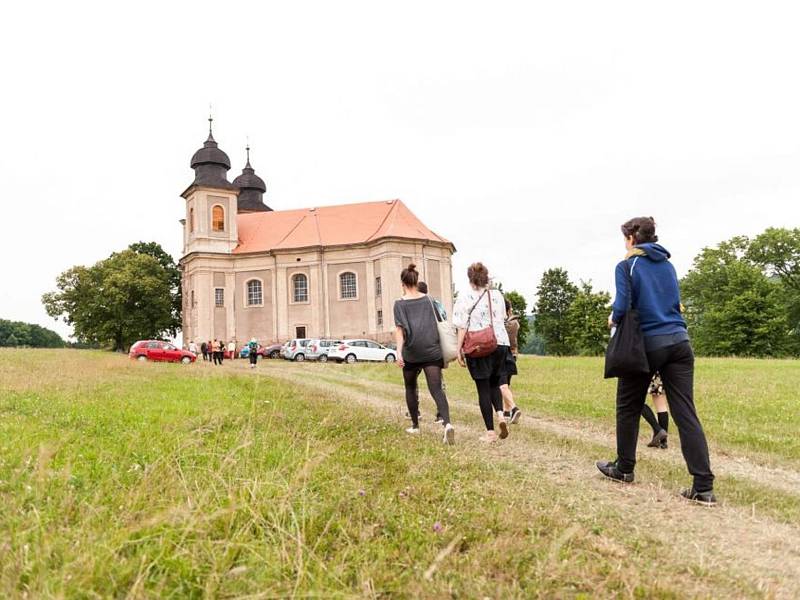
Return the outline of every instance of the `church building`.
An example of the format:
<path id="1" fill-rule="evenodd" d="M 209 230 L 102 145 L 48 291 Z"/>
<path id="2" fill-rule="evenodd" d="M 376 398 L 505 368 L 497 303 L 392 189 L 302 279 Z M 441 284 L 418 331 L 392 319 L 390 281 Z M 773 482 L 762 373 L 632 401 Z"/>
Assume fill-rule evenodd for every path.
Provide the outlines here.
<path id="1" fill-rule="evenodd" d="M 182 288 L 183 298 L 183 336 L 184 342 L 220 339 L 241 344 L 253 337 L 263 344 L 299 337 L 344 338 L 365 337 L 384 343 L 393 340 L 393 303 L 401 294 L 400 271 L 411 262 L 415 263 L 432 296 L 441 300 L 448 311 L 452 312 L 453 294 L 451 257 L 455 250 L 453 244 L 424 225 L 400 199 L 298 209 L 275 210 L 264 204 L 265 184 L 250 164 L 248 146 L 246 163 L 241 174 L 229 183 L 227 173 L 232 166 L 226 153 L 219 148 L 209 128 L 208 139 L 190 160 L 195 179 L 182 194 L 186 211 L 183 226 Z"/>

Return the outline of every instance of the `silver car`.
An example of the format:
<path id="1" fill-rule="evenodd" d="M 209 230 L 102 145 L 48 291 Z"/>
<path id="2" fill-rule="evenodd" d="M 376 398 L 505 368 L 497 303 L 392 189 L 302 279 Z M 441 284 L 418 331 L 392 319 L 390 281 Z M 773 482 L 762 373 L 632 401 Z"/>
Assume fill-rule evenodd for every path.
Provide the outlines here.
<path id="1" fill-rule="evenodd" d="M 307 351 L 304 358 L 311 360 L 316 360 L 320 362 L 328 362 L 328 353 L 331 347 L 341 344 L 341 340 L 325 339 L 311 339 L 306 347 Z"/>
<path id="2" fill-rule="evenodd" d="M 301 362 L 305 360 L 307 356 L 307 348 L 308 344 L 311 340 L 307 338 L 298 339 L 293 339 L 288 342 L 284 348 L 283 357 L 288 360 L 299 362 Z"/>

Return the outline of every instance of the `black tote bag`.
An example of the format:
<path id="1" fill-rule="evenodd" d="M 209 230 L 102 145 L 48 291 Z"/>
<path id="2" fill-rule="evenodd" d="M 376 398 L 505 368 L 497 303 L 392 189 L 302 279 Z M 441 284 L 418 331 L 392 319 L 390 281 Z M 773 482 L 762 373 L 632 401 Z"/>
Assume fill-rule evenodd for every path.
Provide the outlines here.
<path id="1" fill-rule="evenodd" d="M 633 284 L 631 274 L 633 267 L 626 269 L 629 288 L 629 296 L 628 309 L 618 323 L 614 334 L 610 339 L 606 350 L 605 363 L 605 378 L 623 377 L 649 375 L 650 370 L 640 325 L 639 311 L 632 307 Z"/>

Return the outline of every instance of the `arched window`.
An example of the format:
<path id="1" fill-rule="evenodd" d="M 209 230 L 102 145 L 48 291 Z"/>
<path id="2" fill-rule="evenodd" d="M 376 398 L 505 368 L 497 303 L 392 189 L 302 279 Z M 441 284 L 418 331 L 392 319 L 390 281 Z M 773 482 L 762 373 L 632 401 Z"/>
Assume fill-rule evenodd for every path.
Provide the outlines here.
<path id="1" fill-rule="evenodd" d="M 356 274 L 352 272 L 344 272 L 339 275 L 340 291 L 340 299 L 354 299 L 358 297 L 357 288 L 357 281 Z"/>
<path id="2" fill-rule="evenodd" d="M 225 219 L 224 208 L 219 205 L 215 205 L 212 209 L 212 231 L 221 232 L 225 230 Z"/>
<path id="3" fill-rule="evenodd" d="M 189 214 L 189 229 L 190 233 L 193 233 L 195 229 L 194 218 L 194 209 L 190 207 Z"/>
<path id="4" fill-rule="evenodd" d="M 299 303 L 308 301 L 308 279 L 305 274 L 299 273 L 292 276 L 293 302 Z"/>
<path id="5" fill-rule="evenodd" d="M 259 280 L 251 280 L 246 283 L 247 289 L 247 305 L 250 306 L 263 305 L 263 295 L 262 282 Z"/>

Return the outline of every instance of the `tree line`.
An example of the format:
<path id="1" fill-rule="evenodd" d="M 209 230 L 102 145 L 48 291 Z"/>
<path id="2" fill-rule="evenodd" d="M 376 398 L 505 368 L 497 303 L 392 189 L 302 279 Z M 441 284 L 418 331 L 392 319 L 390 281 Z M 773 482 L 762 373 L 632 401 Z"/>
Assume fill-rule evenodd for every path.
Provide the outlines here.
<path id="1" fill-rule="evenodd" d="M 35 324 L 0 319 L 0 347 L 20 347 L 43 348 L 60 348 L 65 346 L 64 340 L 54 331 Z"/>
<path id="2" fill-rule="evenodd" d="M 770 228 L 752 239 L 741 235 L 700 251 L 681 284 L 686 319 L 696 352 L 702 355 L 771 357 L 800 356 L 800 229 Z M 126 350 L 135 340 L 175 336 L 181 325 L 181 276 L 175 261 L 156 243 L 139 242 L 89 267 L 76 266 L 57 276 L 56 290 L 42 296 L 47 313 L 72 325 L 78 344 Z M 520 321 L 519 341 L 521 352 L 554 355 L 601 355 L 607 345 L 611 295 L 585 281 L 573 282 L 565 268 L 551 268 L 544 272 L 537 288 L 537 300 L 529 313 L 526 299 L 516 291 L 504 292 Z M 0 345 L 35 345 L 46 338 L 43 327 L 16 324 L 0 329 Z"/>
<path id="3" fill-rule="evenodd" d="M 738 236 L 712 247 L 704 248 L 695 258 L 691 269 L 680 282 L 684 314 L 696 353 L 709 356 L 800 357 L 800 229 L 770 228 L 753 238 Z M 598 355 L 603 353 L 608 339 L 607 319 L 611 311 L 611 296 L 607 292 L 594 290 L 589 282 L 572 283 L 565 269 L 553 268 L 544 272 L 537 289 L 537 301 L 532 311 L 530 337 L 523 351 L 551 355 Z"/>

